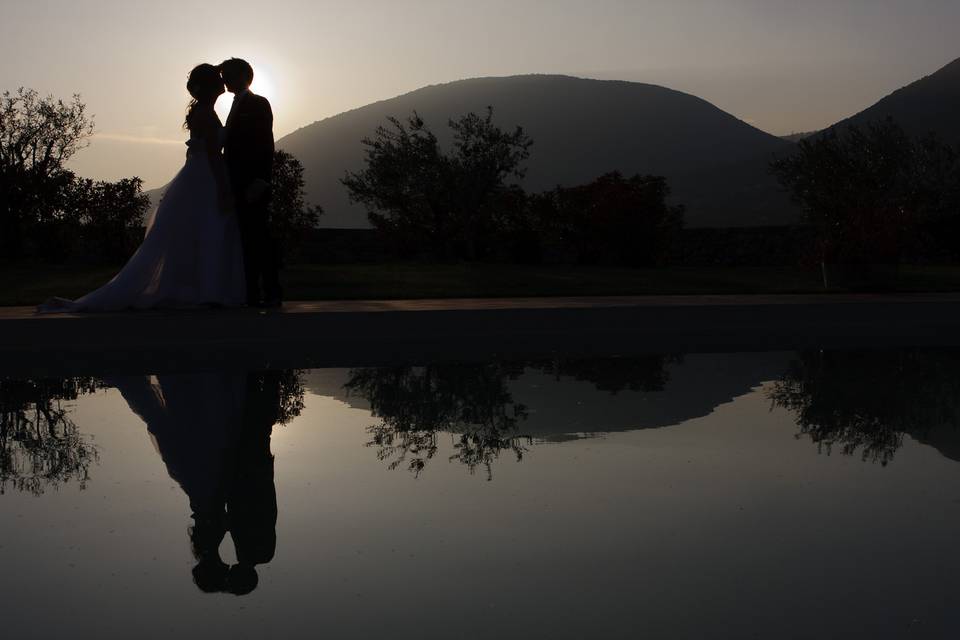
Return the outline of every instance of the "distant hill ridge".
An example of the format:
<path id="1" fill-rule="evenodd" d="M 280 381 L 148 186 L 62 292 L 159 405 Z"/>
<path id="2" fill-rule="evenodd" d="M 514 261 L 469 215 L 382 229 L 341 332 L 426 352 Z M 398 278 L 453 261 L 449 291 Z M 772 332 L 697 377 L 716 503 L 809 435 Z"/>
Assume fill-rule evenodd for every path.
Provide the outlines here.
<path id="1" fill-rule="evenodd" d="M 493 105 L 495 121 L 503 127 L 522 126 L 534 140 L 525 186 L 531 192 L 584 183 L 615 169 L 627 174 L 652 173 L 669 177 L 676 201 L 688 205 L 688 222 L 693 226 L 733 226 L 780 223 L 793 219 L 795 213 L 765 168 L 772 155 L 789 151 L 793 145 L 747 124 L 700 98 L 659 86 L 621 81 L 591 80 L 559 75 L 525 75 L 505 77 L 477 78 L 430 86 L 318 121 L 279 140 L 277 145 L 298 157 L 305 165 L 308 196 L 327 210 L 320 224 L 332 227 L 366 227 L 366 211 L 349 203 L 340 181 L 346 171 L 362 167 L 363 150 L 360 142 L 391 116 L 404 118 L 416 109 L 444 143 L 449 142 L 447 120 L 471 111 L 480 112 Z"/>
<path id="2" fill-rule="evenodd" d="M 920 136 L 934 133 L 943 140 L 952 144 L 960 144 L 960 57 L 941 69 L 894 92 L 860 113 L 837 123 L 833 127 L 843 127 L 850 124 L 863 125 L 869 122 L 892 118 L 910 134 Z"/>

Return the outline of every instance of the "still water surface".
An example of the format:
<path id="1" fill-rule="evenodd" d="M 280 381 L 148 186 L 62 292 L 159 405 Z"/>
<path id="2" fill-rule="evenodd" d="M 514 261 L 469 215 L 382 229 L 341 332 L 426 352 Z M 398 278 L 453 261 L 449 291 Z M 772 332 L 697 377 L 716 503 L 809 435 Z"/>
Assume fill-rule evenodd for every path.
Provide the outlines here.
<path id="1" fill-rule="evenodd" d="M 254 372 L 237 371 L 0 381 L 0 569 L 4 637 L 196 637 L 588 638 L 597 637 L 953 638 L 960 632 L 960 351 L 899 351 L 708 354 Z"/>

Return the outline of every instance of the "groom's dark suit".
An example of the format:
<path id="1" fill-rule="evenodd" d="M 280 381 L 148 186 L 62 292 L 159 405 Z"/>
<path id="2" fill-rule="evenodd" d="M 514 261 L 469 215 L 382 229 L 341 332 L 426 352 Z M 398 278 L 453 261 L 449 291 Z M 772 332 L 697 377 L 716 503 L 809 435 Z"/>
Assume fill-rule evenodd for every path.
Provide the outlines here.
<path id="1" fill-rule="evenodd" d="M 268 220 L 269 190 L 260 198 L 250 202 L 247 192 L 251 185 L 259 179 L 270 185 L 272 178 L 274 150 L 272 109 L 267 99 L 246 91 L 236 96 L 228 118 L 224 155 L 235 198 L 243 248 L 248 304 L 256 304 L 262 300 L 279 302 L 281 293 L 278 277 L 278 260 L 277 251 Z"/>

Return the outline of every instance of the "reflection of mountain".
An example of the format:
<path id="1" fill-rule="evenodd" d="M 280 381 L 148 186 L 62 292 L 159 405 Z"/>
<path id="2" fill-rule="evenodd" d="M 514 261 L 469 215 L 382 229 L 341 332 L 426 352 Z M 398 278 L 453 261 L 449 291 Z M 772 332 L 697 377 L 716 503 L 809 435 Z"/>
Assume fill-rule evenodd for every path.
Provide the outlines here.
<path id="1" fill-rule="evenodd" d="M 615 359 L 564 359 L 544 362 L 433 365 L 312 372 L 305 380 L 310 390 L 371 412 L 381 423 L 372 428 L 382 459 L 398 454 L 404 461 L 413 455 L 418 473 L 436 451 L 436 433 L 449 432 L 469 443 L 479 441 L 495 459 L 497 451 L 516 445 L 512 437 L 522 436 L 543 442 L 557 442 L 614 432 L 672 426 L 709 415 L 717 408 L 772 380 L 768 393 L 774 404 L 794 414 L 800 432 L 825 452 L 834 451 L 888 464 L 907 437 L 937 449 L 943 456 L 960 461 L 960 402 L 960 354 L 946 350 L 901 350 L 777 353 L 700 354 L 677 357 L 652 356 Z M 352 382 L 349 394 L 343 386 Z"/>
<path id="2" fill-rule="evenodd" d="M 780 375 L 788 359 L 784 353 L 753 354 L 631 357 L 627 358 L 574 358 L 520 362 L 452 363 L 318 371 L 305 375 L 306 389 L 368 411 L 376 421 L 367 428 L 378 458 L 392 469 L 403 467 L 419 475 L 440 450 L 438 434 L 453 435 L 453 452 L 449 459 L 464 464 L 471 473 L 482 468 L 492 480 L 494 463 L 505 453 L 521 460 L 534 442 L 562 442 L 611 432 L 670 426 L 710 414 L 715 408 Z"/>
<path id="3" fill-rule="evenodd" d="M 365 398 L 354 395 L 348 394 L 345 385 L 350 378 L 350 368 L 327 368 L 309 370 L 304 372 L 302 377 L 305 391 L 313 395 L 332 398 L 341 402 L 352 408 L 368 411 L 370 410 L 370 404 Z"/>
<path id="4" fill-rule="evenodd" d="M 481 112 L 492 104 L 496 121 L 504 127 L 523 126 L 535 141 L 524 186 L 533 191 L 582 184 L 610 171 L 667 175 L 677 201 L 688 205 L 687 220 L 693 226 L 729 226 L 782 223 L 791 219 L 793 209 L 765 168 L 771 154 L 789 151 L 791 144 L 757 129 L 697 97 L 654 85 L 627 82 L 590 80 L 564 76 L 528 75 L 499 78 L 478 78 L 431 86 L 388 100 L 371 104 L 309 125 L 279 140 L 278 146 L 298 157 L 305 166 L 308 196 L 326 209 L 321 224 L 332 227 L 367 227 L 364 209 L 349 203 L 345 189 L 339 182 L 346 170 L 357 170 L 363 161 L 361 139 L 372 135 L 388 116 L 404 118 L 415 109 L 445 143 L 447 120 L 470 112 Z"/>
<path id="5" fill-rule="evenodd" d="M 519 428 L 522 433 L 542 440 L 559 441 L 591 434 L 670 426 L 708 415 L 717 407 L 747 393 L 763 382 L 778 379 L 782 374 L 791 355 L 784 353 L 745 353 L 741 354 L 694 354 L 664 363 L 665 382 L 660 390 L 623 390 L 615 394 L 598 389 L 596 381 L 575 378 L 572 373 L 556 376 L 540 369 L 543 363 L 537 363 L 537 368 L 528 367 L 515 379 L 506 382 L 514 401 L 526 407 L 529 415 Z M 344 388 L 352 373 L 347 369 L 312 370 L 304 375 L 305 388 L 313 394 L 337 399 L 351 407 L 370 411 L 370 402 L 360 394 L 348 394 Z"/>
<path id="6" fill-rule="evenodd" d="M 777 379 L 782 373 L 789 357 L 786 353 L 744 353 L 740 354 L 693 354 L 665 365 L 667 379 L 662 389 L 649 391 L 625 391 L 615 395 L 599 390 L 589 382 L 528 371 L 524 376 L 509 384 L 515 398 L 529 408 L 529 418 L 521 428 L 523 432 L 538 439 L 555 441 L 610 432 L 673 426 L 709 415 L 719 406 L 746 394 L 764 382 Z"/>
<path id="7" fill-rule="evenodd" d="M 834 450 L 886 465 L 892 461 L 906 436 L 935 448 L 948 458 L 960 459 L 960 351 L 945 349 L 933 350 L 901 349 L 870 351 L 808 351 L 798 353 L 782 377 L 769 392 L 772 402 L 794 413 L 800 431 L 828 453 Z"/>
<path id="8" fill-rule="evenodd" d="M 951 425 L 942 425 L 933 428 L 925 433 L 912 435 L 913 439 L 922 444 L 933 447 L 945 457 L 955 461 L 960 462 L 960 424 L 955 424 Z"/>

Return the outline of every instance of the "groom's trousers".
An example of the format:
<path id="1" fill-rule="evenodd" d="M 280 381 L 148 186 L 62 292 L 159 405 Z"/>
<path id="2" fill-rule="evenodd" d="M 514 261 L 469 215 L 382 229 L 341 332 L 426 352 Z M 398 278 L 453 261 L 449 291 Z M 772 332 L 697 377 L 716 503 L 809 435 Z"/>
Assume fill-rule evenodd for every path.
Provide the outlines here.
<path id="1" fill-rule="evenodd" d="M 283 297 L 279 281 L 279 263 L 278 248 L 269 223 L 268 200 L 259 202 L 238 204 L 237 212 L 243 250 L 248 305 L 254 305 L 262 301 L 279 301 Z"/>

